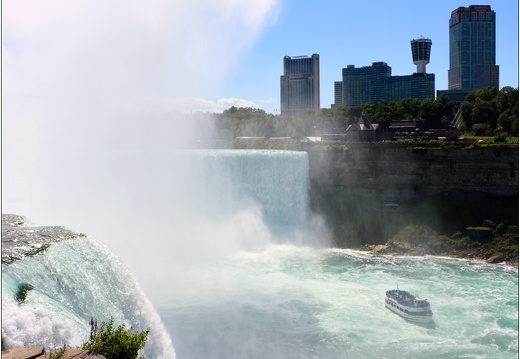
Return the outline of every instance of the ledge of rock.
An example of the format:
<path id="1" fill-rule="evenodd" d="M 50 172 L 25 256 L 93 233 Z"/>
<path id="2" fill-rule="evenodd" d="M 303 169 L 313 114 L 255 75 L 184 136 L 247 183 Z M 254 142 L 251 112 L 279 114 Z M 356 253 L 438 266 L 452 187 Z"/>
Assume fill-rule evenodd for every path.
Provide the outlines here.
<path id="1" fill-rule="evenodd" d="M 1 357 L 4 359 L 43 359 L 46 357 L 45 352 L 45 348 L 42 346 L 32 346 L 28 347 L 24 347 L 16 348 L 5 350 L 1 352 Z M 85 350 L 77 349 L 69 348 L 71 349 L 66 349 L 62 356 L 59 358 L 64 359 L 107 359 L 101 355 L 97 355 Z M 60 350 L 58 349 L 51 352 L 60 352 Z"/>
<path id="2" fill-rule="evenodd" d="M 2 352 L 2 358 L 7 359 L 27 359 L 40 358 L 44 358 L 45 352 L 45 348 L 42 346 L 32 346 L 28 347 L 15 348 L 3 351 Z"/>

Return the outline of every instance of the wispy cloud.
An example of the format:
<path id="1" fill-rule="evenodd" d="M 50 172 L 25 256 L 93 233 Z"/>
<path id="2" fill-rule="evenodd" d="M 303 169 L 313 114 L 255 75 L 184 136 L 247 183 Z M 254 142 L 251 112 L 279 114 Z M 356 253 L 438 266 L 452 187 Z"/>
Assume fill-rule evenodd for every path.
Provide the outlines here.
<path id="1" fill-rule="evenodd" d="M 221 113 L 233 106 L 238 107 L 244 107 L 259 108 L 258 104 L 244 99 L 236 98 L 226 98 L 215 100 L 217 101 L 193 97 L 188 97 L 184 98 L 175 98 L 168 101 L 171 106 L 181 112 L 188 113 L 196 112 L 217 113 Z"/>
<path id="2" fill-rule="evenodd" d="M 47 101 L 58 98 L 61 106 L 68 104 L 75 108 L 86 106 L 90 109 L 123 108 L 132 109 L 147 105 L 138 99 L 154 97 L 160 99 L 183 96 L 211 97 L 213 92 L 226 77 L 229 71 L 258 38 L 264 26 L 276 17 L 277 0 L 254 0 L 152 1 L 145 4 L 137 1 L 120 1 L 80 0 L 72 2 L 63 0 L 36 1 L 6 0 L 3 4 L 4 89 L 8 101 L 14 96 L 40 96 Z"/>

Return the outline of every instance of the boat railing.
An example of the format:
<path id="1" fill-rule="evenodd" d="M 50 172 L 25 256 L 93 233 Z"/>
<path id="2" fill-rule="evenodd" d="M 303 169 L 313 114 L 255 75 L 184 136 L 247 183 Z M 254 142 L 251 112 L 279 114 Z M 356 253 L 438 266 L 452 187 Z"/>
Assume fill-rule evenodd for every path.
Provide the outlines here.
<path id="1" fill-rule="evenodd" d="M 407 291 L 397 290 L 390 290 L 386 292 L 387 297 L 394 299 L 397 303 L 404 306 L 413 307 L 420 307 L 418 308 L 428 307 L 429 305 L 428 301 L 424 298 L 420 298 L 417 300 L 418 297 L 414 296 Z"/>

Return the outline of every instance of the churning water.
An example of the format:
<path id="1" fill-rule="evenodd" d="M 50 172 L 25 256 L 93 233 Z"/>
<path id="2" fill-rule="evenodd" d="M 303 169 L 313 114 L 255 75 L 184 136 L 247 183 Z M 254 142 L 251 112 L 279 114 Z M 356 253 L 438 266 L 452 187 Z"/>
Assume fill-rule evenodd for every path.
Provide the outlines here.
<path id="1" fill-rule="evenodd" d="M 327 231 L 308 209 L 308 166 L 306 153 L 275 151 L 195 151 L 190 153 L 162 154 L 153 158 L 119 155 L 113 162 L 119 166 L 117 181 L 130 180 L 134 193 L 118 192 L 115 186 L 107 205 L 122 203 L 108 219 L 119 225 L 118 217 L 131 215 L 125 208 L 140 204 L 140 220 L 118 229 L 121 239 L 111 232 L 108 244 L 119 257 L 98 240 L 56 227 L 15 226 L 3 225 L 3 240 L 11 241 L 10 247 L 24 247 L 20 251 L 12 250 L 14 262 L 2 264 L 2 341 L 5 346 L 40 344 L 48 346 L 79 345 L 88 338 L 90 316 L 105 320 L 112 316 L 139 329 L 151 328 L 150 339 L 144 354 L 156 358 L 299 358 L 513 358 L 518 356 L 518 271 L 512 267 L 444 258 L 384 256 L 349 250 L 332 249 L 326 246 Z M 434 315 L 433 325 L 421 326 L 407 322 L 383 307 L 385 291 L 397 287 L 429 298 Z M 23 282 L 33 285 L 22 305 L 15 300 L 17 290 Z M 39 252 L 42 237 L 51 246 Z M 174 157 L 175 172 L 168 170 L 168 162 Z M 131 180 L 136 167 L 141 175 Z M 33 255 L 23 258 L 23 252 L 33 251 Z"/>
<path id="2" fill-rule="evenodd" d="M 428 257 L 410 257 L 376 256 L 351 250 L 316 249 L 286 245 L 269 245 L 261 251 L 239 253 L 225 260 L 217 261 L 202 269 L 197 283 L 190 287 L 177 287 L 177 291 L 183 293 L 160 305 L 158 309 L 165 324 L 169 328 L 178 356 L 186 358 L 513 358 L 518 356 L 518 272 L 510 268 L 475 262 Z M 421 326 L 407 322 L 384 307 L 384 292 L 397 286 L 429 298 L 434 314 L 434 324 L 427 326 Z"/>

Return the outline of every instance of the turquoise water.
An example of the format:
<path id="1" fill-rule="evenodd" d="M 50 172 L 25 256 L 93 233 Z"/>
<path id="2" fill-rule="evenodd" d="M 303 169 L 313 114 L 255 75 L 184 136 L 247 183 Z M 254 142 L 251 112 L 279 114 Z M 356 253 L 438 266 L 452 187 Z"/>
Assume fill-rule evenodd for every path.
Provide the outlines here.
<path id="1" fill-rule="evenodd" d="M 88 235 L 66 240 L 56 226 L 43 232 L 52 244 L 45 252 L 2 266 L 2 343 L 8 347 L 35 344 L 48 346 L 79 345 L 88 338 L 90 315 L 105 321 L 110 316 L 141 329 L 148 327 L 152 329 L 145 353 L 153 358 L 347 358 L 518 358 L 518 270 L 505 266 L 442 258 L 385 256 L 353 251 L 328 248 L 328 231 L 322 219 L 310 213 L 308 205 L 308 159 L 306 153 L 278 151 L 202 151 L 114 153 L 99 162 L 97 158 L 86 161 L 73 157 L 61 160 L 66 173 L 47 171 L 38 180 L 48 188 L 45 196 L 33 194 L 35 203 L 41 203 L 41 210 L 31 209 L 31 214 L 38 213 L 51 225 L 67 225 Z M 384 307 L 385 291 L 397 287 L 430 299 L 435 322 L 428 327 L 409 323 Z M 18 305 L 14 298 L 18 285 L 24 282 L 34 285 L 24 305 Z M 18 233 L 16 228 L 8 228 L 10 240 L 33 241 L 33 249 L 42 244 L 31 239 L 32 229 Z"/>
<path id="2" fill-rule="evenodd" d="M 2 345 L 8 348 L 35 345 L 43 345 L 48 348 L 60 347 L 65 344 L 70 347 L 79 347 L 88 340 L 90 332 L 89 320 L 92 316 L 100 323 L 114 317 L 116 325 L 124 324 L 137 330 L 151 329 L 147 346 L 143 354 L 150 355 L 154 358 L 174 358 L 175 354 L 170 338 L 153 306 L 131 274 L 120 261 L 105 245 L 86 237 L 80 237 L 53 244 L 43 253 L 7 264 L 2 264 Z M 15 294 L 22 283 L 30 283 L 35 288 L 28 292 L 26 302 L 19 304 L 15 299 Z M 45 233 L 52 236 L 54 227 Z"/>
<path id="3" fill-rule="evenodd" d="M 158 305 L 158 310 L 170 333 L 179 358 L 513 358 L 518 357 L 518 271 L 509 267 L 443 258 L 376 256 L 367 253 L 345 250 L 300 248 L 288 245 L 269 245 L 263 251 L 239 253 L 225 260 L 215 261 L 198 270 L 197 280 L 189 287 L 175 286 L 175 298 Z M 384 292 L 397 286 L 428 298 L 434 314 L 434 324 L 425 326 L 410 323 L 384 308 Z"/>
<path id="4" fill-rule="evenodd" d="M 146 352 L 156 358 L 208 358 L 518 358 L 518 271 L 512 267 L 443 258 L 378 256 L 350 250 L 316 249 L 285 244 L 269 244 L 258 250 L 240 251 L 192 265 L 185 263 L 171 266 L 171 272 L 162 274 L 162 289 L 152 294 L 155 309 L 116 257 L 103 246 L 87 237 L 55 244 L 44 254 L 2 266 L 2 333 L 4 344 L 19 345 L 44 344 L 48 346 L 79 345 L 88 339 L 88 317 L 107 318 L 111 315 L 137 328 L 152 327 L 152 337 Z M 397 286 L 428 298 L 434 314 L 434 324 L 425 326 L 410 323 L 384 308 L 384 292 Z M 35 286 L 24 305 L 18 305 L 13 297 L 20 282 L 28 282 Z"/>

